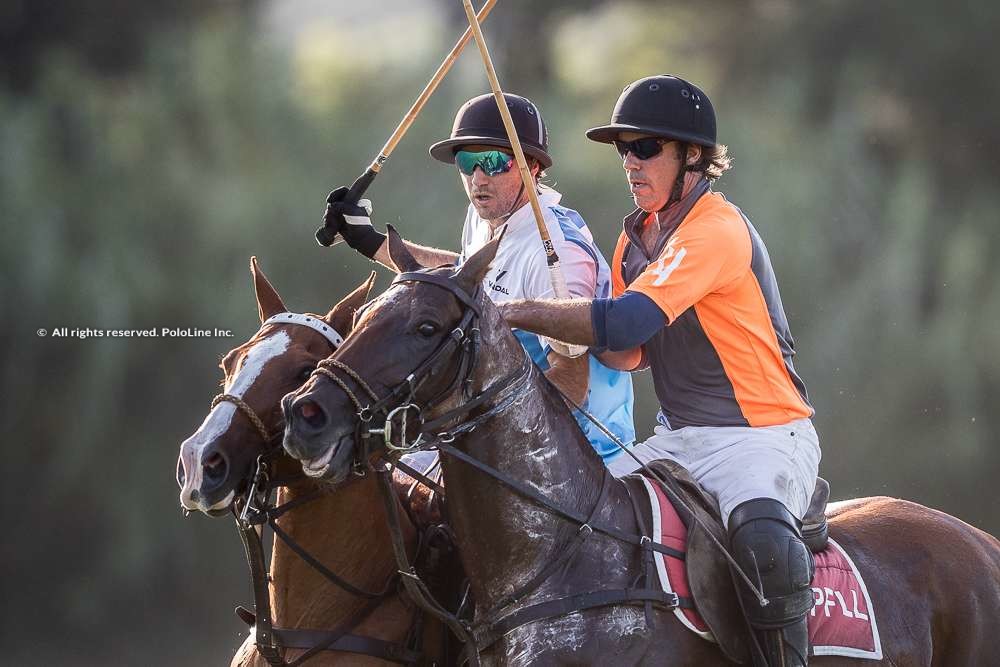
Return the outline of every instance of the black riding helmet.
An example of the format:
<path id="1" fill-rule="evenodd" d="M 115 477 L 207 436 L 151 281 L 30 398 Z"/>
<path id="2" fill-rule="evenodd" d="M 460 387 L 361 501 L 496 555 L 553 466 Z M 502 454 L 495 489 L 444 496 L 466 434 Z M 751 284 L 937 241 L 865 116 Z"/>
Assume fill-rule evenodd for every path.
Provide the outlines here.
<path id="1" fill-rule="evenodd" d="M 709 147 L 716 146 L 716 119 L 714 109 L 708 97 L 701 89 L 687 81 L 670 75 L 658 75 L 640 79 L 625 87 L 614 108 L 610 124 L 593 128 L 585 132 L 589 139 L 603 143 L 610 143 L 618 138 L 621 132 L 636 132 Z"/>
<path id="2" fill-rule="evenodd" d="M 687 81 L 670 75 L 658 75 L 640 79 L 625 87 L 614 108 L 610 124 L 590 129 L 585 133 L 589 139 L 603 143 L 612 143 L 624 132 L 635 132 L 681 142 L 680 155 L 686 154 L 688 144 L 696 144 L 709 148 L 716 146 L 716 121 L 714 109 L 708 97 L 701 89 Z M 686 174 L 689 170 L 688 164 L 682 161 L 669 196 L 661 211 L 681 199 Z"/>
<path id="3" fill-rule="evenodd" d="M 495 146 L 513 150 L 493 94 L 489 93 L 470 99 L 457 111 L 450 138 L 433 144 L 429 149 L 430 155 L 441 162 L 455 163 L 455 153 L 461 146 L 476 144 Z M 521 96 L 505 93 L 504 97 L 524 153 L 538 160 L 545 169 L 554 163 L 548 153 L 548 138 L 546 126 L 536 106 L 529 100 Z"/>

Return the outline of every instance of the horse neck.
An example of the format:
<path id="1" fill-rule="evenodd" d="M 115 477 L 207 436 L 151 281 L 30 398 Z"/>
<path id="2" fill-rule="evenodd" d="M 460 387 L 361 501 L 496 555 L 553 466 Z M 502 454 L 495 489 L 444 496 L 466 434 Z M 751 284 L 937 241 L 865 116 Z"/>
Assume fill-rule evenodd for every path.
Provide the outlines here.
<path id="1" fill-rule="evenodd" d="M 279 526 L 306 551 L 346 582 L 365 591 L 377 592 L 382 590 L 396 568 L 377 483 L 372 475 L 323 495 L 292 510 L 279 519 Z M 276 625 L 283 627 L 332 628 L 354 616 L 368 603 L 366 599 L 343 590 L 295 554 L 281 539 L 276 537 L 272 548 L 271 601 Z M 310 484 L 279 489 L 278 503 L 283 504 L 313 491 Z M 402 520 L 405 540 L 408 546 L 414 543 L 414 530 L 403 514 Z"/>
<path id="2" fill-rule="evenodd" d="M 560 506 L 589 512 L 597 501 L 606 468 L 585 437 L 565 403 L 536 367 L 532 365 L 527 382 L 516 389 L 517 398 L 508 409 L 467 435 L 456 440 L 456 446 L 508 476 L 535 489 Z M 488 602 L 506 594 L 533 573 L 579 529 L 467 464 L 443 454 L 442 459 L 450 513 L 464 563 L 478 599 Z M 481 388 L 517 374 L 525 362 L 524 350 L 502 321 L 488 322 L 492 309 L 484 313 L 482 358 L 473 380 Z"/>

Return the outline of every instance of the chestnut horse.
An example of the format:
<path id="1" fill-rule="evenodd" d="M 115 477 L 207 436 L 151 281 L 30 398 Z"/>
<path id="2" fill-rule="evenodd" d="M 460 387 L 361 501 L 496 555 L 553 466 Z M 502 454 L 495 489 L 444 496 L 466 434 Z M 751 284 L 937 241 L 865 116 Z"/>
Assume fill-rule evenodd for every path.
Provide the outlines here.
<path id="1" fill-rule="evenodd" d="M 270 664 L 252 632 L 231 662 L 235 665 L 299 664 L 308 647 L 326 642 L 333 632 L 353 634 L 355 652 L 320 650 L 307 657 L 308 665 L 372 665 L 441 663 L 446 630 L 440 622 L 425 615 L 399 593 L 381 506 L 376 507 L 375 480 L 356 477 L 333 492 L 302 474 L 300 466 L 282 453 L 278 439 L 283 429 L 280 398 L 304 382 L 319 361 L 330 353 L 351 328 L 353 317 L 368 296 L 375 273 L 323 316 L 289 314 L 280 297 L 252 257 L 251 268 L 262 328 L 242 345 L 229 352 L 221 363 L 227 400 L 216 400 L 200 428 L 181 445 L 177 474 L 182 507 L 216 516 L 233 511 L 238 515 L 248 502 L 258 502 L 249 491 L 260 461 L 267 461 L 280 515 L 278 524 L 289 540 L 274 539 L 268 585 L 266 570 L 259 573 L 261 596 L 272 613 L 268 625 L 274 625 L 278 648 Z M 260 566 L 265 568 L 258 527 L 238 523 L 259 551 Z M 404 520 L 406 546 L 415 550 L 417 531 L 411 522 Z M 335 586 L 319 569 L 326 568 L 347 585 Z M 319 562 L 317 568 L 296 554 L 292 544 Z M 244 620 L 253 623 L 252 615 L 243 611 Z M 363 653 L 383 653 L 380 659 Z"/>
<path id="2" fill-rule="evenodd" d="M 318 368 L 308 383 L 282 401 L 287 423 L 284 446 L 310 473 L 341 481 L 365 460 L 377 466 L 384 444 L 368 426 L 410 415 L 410 429 L 395 425 L 394 447 L 438 447 L 441 453 L 451 523 L 477 605 L 474 629 L 482 639 L 483 660 L 504 665 L 601 664 L 619 665 L 658 664 L 702 666 L 728 663 L 718 646 L 691 633 L 646 590 L 636 590 L 642 571 L 642 555 L 629 539 L 643 533 L 624 482 L 612 479 L 583 435 L 561 397 L 532 364 L 480 285 L 500 240 L 491 241 L 460 267 L 420 268 L 392 230 L 388 243 L 393 263 L 403 271 L 388 290 L 368 304 L 348 341 Z M 830 512 L 830 534 L 852 555 L 878 611 L 885 665 L 995 665 L 1000 654 L 991 630 L 1000 619 L 1000 541 L 948 515 L 900 499 L 870 498 L 851 501 Z M 822 656 L 811 659 L 814 665 L 869 665 L 850 658 Z"/>

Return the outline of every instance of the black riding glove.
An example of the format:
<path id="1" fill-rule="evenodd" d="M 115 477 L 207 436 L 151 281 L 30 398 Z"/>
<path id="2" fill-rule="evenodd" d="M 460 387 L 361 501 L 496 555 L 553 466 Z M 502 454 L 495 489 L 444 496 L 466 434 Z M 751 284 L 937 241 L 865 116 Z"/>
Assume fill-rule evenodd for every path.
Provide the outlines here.
<path id="1" fill-rule="evenodd" d="M 373 227 L 370 217 L 373 208 L 369 199 L 361 199 L 356 203 L 343 201 L 350 189 L 342 185 L 329 194 L 324 215 L 324 225 L 332 231 L 341 235 L 349 246 L 372 260 L 387 236 L 379 232 Z"/>

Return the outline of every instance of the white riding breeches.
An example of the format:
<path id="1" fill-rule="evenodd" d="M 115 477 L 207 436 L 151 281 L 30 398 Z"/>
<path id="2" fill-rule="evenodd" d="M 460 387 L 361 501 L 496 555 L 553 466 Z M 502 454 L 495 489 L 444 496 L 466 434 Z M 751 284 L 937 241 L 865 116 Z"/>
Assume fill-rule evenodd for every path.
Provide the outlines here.
<path id="1" fill-rule="evenodd" d="M 631 452 L 644 463 L 663 458 L 671 459 L 685 467 L 704 489 L 718 500 L 724 524 L 728 525 L 729 514 L 741 503 L 757 498 L 772 498 L 781 502 L 800 520 L 808 508 L 816 481 L 821 454 L 817 434 L 810 419 L 805 418 L 782 425 L 765 427 L 687 427 L 671 430 L 661 425 L 655 427 L 653 436 L 632 448 Z M 626 454 L 616 458 L 607 467 L 616 478 L 634 472 L 639 466 L 633 458 Z"/>

